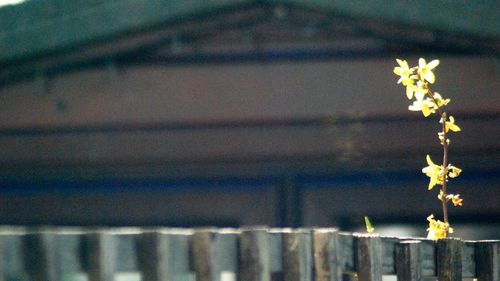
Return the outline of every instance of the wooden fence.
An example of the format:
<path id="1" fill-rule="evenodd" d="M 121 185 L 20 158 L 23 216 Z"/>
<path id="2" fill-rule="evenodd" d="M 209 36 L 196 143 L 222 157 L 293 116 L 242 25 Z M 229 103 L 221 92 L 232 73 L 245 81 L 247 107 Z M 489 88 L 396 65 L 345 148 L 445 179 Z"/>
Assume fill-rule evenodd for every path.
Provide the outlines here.
<path id="1" fill-rule="evenodd" d="M 500 281 L 500 241 L 464 241 L 457 239 L 440 240 L 436 242 L 424 239 L 387 237 L 372 235 L 340 232 L 335 229 L 314 228 L 308 229 L 241 228 L 237 229 L 178 229 L 166 228 L 158 229 L 134 228 L 88 229 L 60 228 L 38 229 L 2 228 L 0 232 L 0 281 L 121 281 L 130 280 L 157 281 L 161 280 L 186 281 L 213 281 L 217 280 L 270 281 L 280 280 L 293 281 L 336 281 L 347 280 L 378 281 L 388 278 L 392 280 L 426 280 L 455 281 L 459 280 Z"/>

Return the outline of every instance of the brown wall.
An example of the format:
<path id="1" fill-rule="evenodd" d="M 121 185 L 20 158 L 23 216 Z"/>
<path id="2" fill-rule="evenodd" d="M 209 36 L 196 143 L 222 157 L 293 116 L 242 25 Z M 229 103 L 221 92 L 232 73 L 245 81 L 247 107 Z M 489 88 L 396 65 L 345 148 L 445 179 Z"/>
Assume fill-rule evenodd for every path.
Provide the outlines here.
<path id="1" fill-rule="evenodd" d="M 339 61 L 275 63 L 155 67 L 140 66 L 111 70 L 88 70 L 55 77 L 42 83 L 43 79 L 3 88 L 0 93 L 0 122 L 3 127 L 121 122 L 194 121 L 299 117 L 321 115 L 406 113 L 407 104 L 401 87 L 395 83 L 398 79 L 392 73 L 395 61 L 387 59 L 343 60 Z M 435 90 L 453 99 L 449 107 L 453 111 L 499 111 L 497 102 L 499 81 L 497 61 L 490 58 L 465 58 L 443 57 L 436 72 L 437 78 Z M 63 100 L 67 108 L 62 112 L 57 110 L 57 100 Z M 416 63 L 416 58 L 411 58 L 412 63 Z"/>
<path id="2" fill-rule="evenodd" d="M 13 85 L 0 90 L 0 179 L 15 186 L 14 192 L 3 192 L 0 201 L 0 223 L 117 224 L 281 224 L 279 215 L 290 216 L 294 211 L 282 207 L 296 199 L 281 199 L 275 185 L 259 190 L 235 188 L 196 191 L 179 188 L 175 193 L 161 187 L 154 191 L 143 191 L 141 181 L 150 179 L 170 181 L 178 179 L 231 177 L 244 178 L 286 177 L 290 175 L 335 175 L 373 173 L 377 174 L 414 172 L 418 179 L 426 154 L 439 155 L 440 149 L 435 137 L 437 122 L 406 111 L 408 103 L 392 72 L 395 62 L 387 59 L 337 60 L 318 62 L 295 62 L 157 67 L 138 66 L 125 68 L 89 70 Z M 499 168 L 499 142 L 498 63 L 490 58 L 443 57 L 436 72 L 438 81 L 434 89 L 453 100 L 448 109 L 454 113 L 464 132 L 452 137 L 453 162 L 479 175 L 493 175 Z M 335 179 L 325 186 L 308 189 L 302 193 L 300 219 L 306 225 L 340 224 L 343 218 L 369 213 L 381 218 L 426 217 L 428 210 L 437 210 L 432 193 L 425 192 L 425 176 L 401 189 L 394 184 L 388 186 L 378 183 L 372 188 L 338 184 Z M 467 196 L 467 205 L 457 214 L 468 220 L 499 218 L 498 199 L 498 177 L 485 181 L 466 180 L 456 187 Z M 126 181 L 128 186 L 115 192 L 100 192 L 98 188 L 88 189 L 95 181 Z M 44 191 L 54 180 L 64 191 L 64 182 L 83 182 L 83 188 L 72 193 Z M 27 181 L 39 191 L 20 192 Z M 338 116 L 354 117 L 346 121 Z M 399 196 L 415 199 L 402 201 Z"/>
<path id="3" fill-rule="evenodd" d="M 0 93 L 0 127 L 14 130 L 1 131 L 0 148 L 3 166 L 17 164 L 25 168 L 34 163 L 52 165 L 76 164 L 103 165 L 113 161 L 124 163 L 143 163 L 147 161 L 209 161 L 217 159 L 299 155 L 306 156 L 325 154 L 341 155 L 361 151 L 379 155 L 393 152 L 421 150 L 434 144 L 434 123 L 406 110 L 408 103 L 392 72 L 394 65 L 392 59 L 312 62 L 155 67 L 133 67 L 108 71 L 99 69 L 73 73 L 53 78 L 44 82 L 27 82 L 2 89 Z M 498 103 L 498 66 L 491 58 L 462 58 L 444 57 L 437 71 L 436 90 L 452 99 L 449 109 L 465 127 L 454 143 L 469 153 L 473 150 L 492 150 L 499 147 L 495 136 L 500 133 L 495 119 L 468 119 L 480 113 L 491 113 L 496 119 L 500 109 Z M 327 124 L 308 124 L 300 126 L 278 123 L 284 120 L 300 120 L 317 117 L 332 121 Z M 364 117 L 363 122 L 352 122 L 347 125 L 335 123 L 338 116 Z M 364 122 L 390 115 L 390 120 L 383 120 L 370 124 Z"/>

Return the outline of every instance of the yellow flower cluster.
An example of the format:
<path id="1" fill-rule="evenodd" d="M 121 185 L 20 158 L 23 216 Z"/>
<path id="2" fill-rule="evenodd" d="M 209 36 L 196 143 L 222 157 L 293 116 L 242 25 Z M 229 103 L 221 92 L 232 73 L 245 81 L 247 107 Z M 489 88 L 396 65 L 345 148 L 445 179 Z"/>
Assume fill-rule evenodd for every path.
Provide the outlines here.
<path id="1" fill-rule="evenodd" d="M 449 178 L 454 178 L 460 175 L 461 169 L 447 163 L 448 146 L 450 145 L 450 141 L 447 137 L 448 132 L 460 132 L 461 128 L 456 124 L 454 116 L 449 116 L 443 111 L 443 107 L 449 103 L 450 99 L 443 98 L 438 92 L 432 92 L 428 85 L 433 83 L 437 80 L 433 71 L 439 64 L 439 60 L 433 60 L 428 63 L 421 57 L 418 61 L 418 66 L 410 67 L 406 60 L 396 59 L 398 66 L 393 69 L 394 73 L 400 77 L 398 83 L 406 87 L 406 95 L 409 100 L 413 100 L 413 103 L 407 108 L 411 111 L 421 111 L 425 117 L 438 113 L 442 126 L 442 130 L 438 134 L 438 138 L 444 150 L 443 165 L 435 165 L 429 155 L 425 156 L 428 166 L 421 170 L 429 179 L 428 190 L 433 189 L 436 185 L 440 186 L 440 192 L 437 198 L 443 203 L 444 222 L 434 219 L 434 215 L 430 215 L 427 219 L 429 221 L 428 238 L 435 239 L 446 238 L 448 233 L 452 233 L 452 228 L 448 225 L 446 204 L 450 201 L 456 206 L 462 206 L 463 201 L 458 194 L 446 194 L 446 184 Z"/>
<path id="2" fill-rule="evenodd" d="M 428 187 L 429 191 L 436 185 L 443 185 L 444 181 L 450 178 L 455 178 L 459 176 L 462 170 L 452 165 L 448 165 L 446 169 L 443 169 L 443 167 L 435 164 L 433 162 L 429 155 L 427 155 L 426 158 L 428 166 L 422 169 L 422 172 L 426 174 L 430 179 Z M 446 172 L 446 177 L 444 176 Z"/>
<path id="3" fill-rule="evenodd" d="M 442 239 L 446 238 L 448 233 L 453 233 L 453 228 L 449 226 L 450 225 L 439 220 L 434 220 L 434 215 L 429 215 L 427 219 L 429 223 L 429 228 L 427 229 L 428 233 L 428 238 L 433 240 Z"/>
<path id="4" fill-rule="evenodd" d="M 424 58 L 419 58 L 419 66 L 412 67 L 410 68 L 406 60 L 402 60 L 398 59 L 396 60 L 399 66 L 394 68 L 394 73 L 400 77 L 397 84 L 402 83 L 406 88 L 406 94 L 408 99 L 411 100 L 415 97 L 413 104 L 409 106 L 409 111 L 421 111 L 425 117 L 435 113 L 437 109 L 447 105 L 450 101 L 450 99 L 443 99 L 441 95 L 437 92 L 431 93 L 429 90 L 429 83 L 433 84 L 435 81 L 435 76 L 432 70 L 439 65 L 439 60 L 433 60 L 427 64 Z"/>
<path id="5" fill-rule="evenodd" d="M 451 200 L 454 206 L 462 206 L 463 199 L 461 199 L 459 194 L 454 195 L 452 194 L 444 194 L 443 190 L 442 192 L 441 190 L 438 196 L 438 199 L 442 201 L 444 200 L 448 201 Z"/>

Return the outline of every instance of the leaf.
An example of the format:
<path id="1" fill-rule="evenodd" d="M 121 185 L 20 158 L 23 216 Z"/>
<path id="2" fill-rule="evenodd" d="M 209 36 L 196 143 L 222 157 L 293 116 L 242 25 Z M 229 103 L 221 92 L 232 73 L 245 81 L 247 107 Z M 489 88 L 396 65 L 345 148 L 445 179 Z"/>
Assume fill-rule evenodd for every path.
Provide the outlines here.
<path id="1" fill-rule="evenodd" d="M 369 216 L 364 216 L 365 223 L 367 232 L 369 233 L 373 233 L 375 229 L 373 227 L 368 217 Z"/>

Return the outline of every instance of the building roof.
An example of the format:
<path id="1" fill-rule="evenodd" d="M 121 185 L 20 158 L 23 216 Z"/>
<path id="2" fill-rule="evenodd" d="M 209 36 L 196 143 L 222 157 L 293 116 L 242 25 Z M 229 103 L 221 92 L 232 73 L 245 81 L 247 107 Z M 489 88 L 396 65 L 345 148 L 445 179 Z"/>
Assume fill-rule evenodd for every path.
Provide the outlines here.
<path id="1" fill-rule="evenodd" d="M 298 0 L 270 0 L 264 1 L 242 0 L 169 1 L 134 1 L 130 0 L 114 1 L 95 0 L 91 1 L 67 1 L 63 0 L 43 1 L 32 0 L 16 6 L 8 6 L 0 9 L 0 61 L 25 57 L 104 40 L 153 27 L 181 21 L 195 17 L 200 18 L 218 12 L 224 12 L 244 7 L 270 5 L 292 6 L 327 11 L 339 15 L 365 20 L 371 20 L 409 26 L 439 32 L 460 34 L 467 36 L 498 39 L 500 35 L 500 18 L 496 1 L 467 1 L 458 6 L 456 0 L 440 1 L 407 1 L 396 0 L 384 1 Z"/>
<path id="2" fill-rule="evenodd" d="M 495 1 L 480 0 L 468 1 L 458 6 L 456 0 L 427 1 L 393 0 L 362 1 L 322 0 L 224 0 L 185 1 L 159 0 L 154 1 L 114 0 L 53 0 L 49 1 L 29 0 L 20 5 L 0 7 L 0 85 L 39 75 L 51 75 L 85 66 L 134 63 L 178 63 L 234 61 L 251 59 L 302 58 L 337 56 L 341 57 L 394 55 L 402 53 L 435 52 L 488 55 L 498 55 L 500 48 L 500 20 Z"/>

